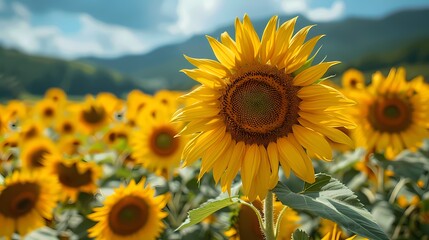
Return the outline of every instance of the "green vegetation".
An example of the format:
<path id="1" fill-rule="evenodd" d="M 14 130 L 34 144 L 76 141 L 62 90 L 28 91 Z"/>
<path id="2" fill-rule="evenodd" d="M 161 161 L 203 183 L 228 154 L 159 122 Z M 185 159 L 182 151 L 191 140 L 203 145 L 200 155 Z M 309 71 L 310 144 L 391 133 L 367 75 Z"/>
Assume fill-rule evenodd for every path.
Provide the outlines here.
<path id="1" fill-rule="evenodd" d="M 108 70 L 80 62 L 60 60 L 52 58 L 27 55 L 15 50 L 0 48 L 0 99 L 20 98 L 29 94 L 34 95 L 42 95 L 49 87 L 59 87 L 65 90 L 68 94 L 75 95 L 95 94 L 102 91 L 108 91 L 118 95 L 122 95 L 133 89 L 138 87 L 130 78 L 112 70 Z"/>

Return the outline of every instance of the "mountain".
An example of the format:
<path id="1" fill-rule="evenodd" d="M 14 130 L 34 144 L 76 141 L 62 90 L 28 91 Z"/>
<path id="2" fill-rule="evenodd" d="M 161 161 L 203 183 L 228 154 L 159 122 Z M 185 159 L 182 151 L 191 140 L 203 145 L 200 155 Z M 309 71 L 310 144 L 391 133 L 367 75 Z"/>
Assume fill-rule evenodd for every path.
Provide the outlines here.
<path id="1" fill-rule="evenodd" d="M 395 56 L 399 62 L 409 44 L 429 37 L 429 29 L 426 24 L 429 20 L 429 9 L 422 9 L 418 10 L 409 10 L 393 14 L 381 19 L 372 19 L 350 18 L 342 21 L 319 23 L 310 32 L 309 37 L 321 34 L 327 35 L 318 43 L 322 48 L 319 53 L 319 61 L 325 57 L 329 60 L 339 60 L 344 63 L 333 68 L 331 73 L 339 73 L 351 66 L 359 66 L 363 60 L 370 58 L 384 58 L 393 52 L 401 52 Z M 184 42 L 161 47 L 143 55 L 132 55 L 109 59 L 89 57 L 80 60 L 94 65 L 114 69 L 135 79 L 143 86 L 149 89 L 156 90 L 160 88 L 181 89 L 188 89 L 195 83 L 178 70 L 193 67 L 184 59 L 183 55 L 200 58 L 214 58 L 213 54 L 205 37 L 201 35 L 190 38 Z M 259 34 L 262 33 L 268 19 L 252 19 L 255 27 Z M 231 25 L 209 34 L 210 35 L 219 38 L 221 32 L 228 31 L 233 37 L 235 28 Z M 302 15 L 298 20 L 296 29 L 313 24 Z M 290 18 L 290 16 L 279 16 L 282 22 Z"/>
<path id="2" fill-rule="evenodd" d="M 28 55 L 12 49 L 0 48 L 0 99 L 4 99 L 18 98 L 26 94 L 37 95 L 43 95 L 46 90 L 51 87 L 59 87 L 64 89 L 68 94 L 81 96 L 87 94 L 95 94 L 102 91 L 108 91 L 118 95 L 122 95 L 135 88 L 139 88 L 131 78 L 124 76 L 116 71 L 103 68 L 76 61 L 68 61 L 45 57 Z"/>

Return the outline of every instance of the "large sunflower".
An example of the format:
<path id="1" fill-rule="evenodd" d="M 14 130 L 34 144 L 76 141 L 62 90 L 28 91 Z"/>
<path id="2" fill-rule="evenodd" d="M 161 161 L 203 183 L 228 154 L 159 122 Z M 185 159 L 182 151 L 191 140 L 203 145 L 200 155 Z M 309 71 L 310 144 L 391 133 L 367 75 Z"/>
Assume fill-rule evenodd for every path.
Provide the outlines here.
<path id="1" fill-rule="evenodd" d="M 379 71 L 373 75 L 372 83 L 363 91 L 354 95 L 358 104 L 352 111 L 352 113 L 358 123 L 358 127 L 355 132 L 356 141 L 359 146 L 363 146 L 370 152 L 374 152 L 385 153 L 387 158 L 391 159 L 404 149 L 412 149 L 419 146 L 424 138 L 429 136 L 427 128 L 429 120 L 429 91 L 426 84 L 418 89 L 415 89 L 415 85 L 406 81 L 406 74 L 404 68 L 394 69 L 393 67 L 386 78 Z"/>
<path id="2" fill-rule="evenodd" d="M 5 179 L 5 185 L 0 187 L 0 237 L 2 236 L 11 237 L 14 231 L 23 236 L 32 231 L 45 225 L 45 219 L 52 219 L 52 211 L 56 205 L 58 190 L 59 192 L 59 187 L 54 178 L 46 174 L 37 174 L 25 171 L 19 172 L 15 171 L 12 175 Z"/>
<path id="3" fill-rule="evenodd" d="M 90 237 L 99 240 L 120 240 L 124 239 L 131 240 L 137 240 L 144 239 L 149 240 L 156 239 L 160 234 L 164 228 L 162 220 L 168 214 L 162 211 L 166 203 L 166 198 L 163 194 L 155 197 L 155 191 L 149 186 L 145 186 L 145 180 L 141 180 L 137 185 L 133 179 L 127 187 L 121 186 L 115 190 L 114 194 L 106 198 L 103 207 L 95 208 L 95 212 L 87 216 L 92 220 L 98 222 L 95 226 L 88 230 Z"/>
<path id="4" fill-rule="evenodd" d="M 175 137 L 179 132 L 182 126 L 181 124 L 169 122 L 173 113 L 173 112 L 170 106 L 165 106 L 158 103 L 158 104 L 146 107 L 139 116 L 140 121 L 138 121 L 139 129 L 134 132 L 131 139 L 131 144 L 133 151 L 133 157 L 146 168 L 155 173 L 163 176 L 167 178 L 171 176 L 173 169 L 179 167 L 181 159 L 181 155 L 185 145 L 185 141 L 186 137 Z"/>
<path id="5" fill-rule="evenodd" d="M 332 156 L 331 148 L 325 137 L 337 142 L 352 144 L 349 137 L 334 127 L 352 127 L 353 123 L 340 112 L 353 103 L 335 89 L 318 83 L 327 70 L 339 62 L 325 62 L 310 67 L 308 59 L 316 43 L 323 36 L 317 36 L 304 43 L 311 26 L 307 26 L 293 35 L 296 17 L 278 27 L 277 16 L 273 17 L 268 23 L 260 40 L 246 14 L 242 23 L 237 19 L 235 23 L 236 35 L 235 42 L 226 32 L 221 35 L 221 42 L 211 37 L 208 40 L 218 61 L 185 57 L 198 69 L 182 70 L 186 75 L 203 84 L 185 96 L 195 99 L 195 103 L 180 110 L 175 114 L 173 121 L 188 122 L 184 134 L 190 134 L 194 137 L 186 146 L 182 156 L 186 167 L 202 157 L 201 175 L 213 169 L 215 182 L 221 181 L 223 191 L 230 189 L 232 181 L 240 169 L 244 192 L 252 202 L 258 195 L 262 200 L 266 195 L 268 190 L 274 187 L 278 180 L 278 167 L 280 163 L 287 175 L 292 171 L 299 177 L 307 182 L 314 182 L 314 169 L 307 153 L 311 152 L 321 159 L 329 160 Z"/>
<path id="6" fill-rule="evenodd" d="M 57 177 L 60 184 L 62 188 L 60 195 L 60 200 L 65 201 L 76 202 L 78 196 L 80 192 L 90 193 L 91 194 L 97 191 L 97 181 L 100 177 L 101 173 L 101 169 L 96 163 L 90 162 L 84 162 L 78 157 L 76 158 L 66 159 L 62 157 L 58 154 L 48 156 L 45 162 L 47 166 L 48 170 L 52 175 Z"/>

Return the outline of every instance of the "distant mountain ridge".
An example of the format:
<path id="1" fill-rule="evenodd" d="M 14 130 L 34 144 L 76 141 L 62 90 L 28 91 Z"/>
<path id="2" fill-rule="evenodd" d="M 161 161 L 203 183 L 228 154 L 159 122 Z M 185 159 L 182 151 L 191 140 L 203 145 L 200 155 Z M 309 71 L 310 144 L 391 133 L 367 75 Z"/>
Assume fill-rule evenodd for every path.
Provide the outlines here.
<path id="1" fill-rule="evenodd" d="M 63 89 L 70 95 L 82 96 L 86 94 L 95 94 L 104 91 L 112 92 L 117 95 L 123 95 L 134 89 L 139 88 L 131 78 L 124 76 L 116 71 L 95 66 L 80 62 L 72 61 L 67 61 L 53 58 L 36 56 L 25 54 L 13 49 L 7 49 L 0 47 L 0 100 L 7 100 L 13 98 L 21 98 L 26 95 L 43 95 L 46 90 L 51 87 L 59 87 Z"/>
<path id="2" fill-rule="evenodd" d="M 319 53 L 320 58 L 327 56 L 327 60 L 339 60 L 344 63 L 333 69 L 333 73 L 339 73 L 349 66 L 359 66 L 361 60 L 368 56 L 379 56 L 391 51 L 397 51 L 413 42 L 429 37 L 429 28 L 427 24 L 429 20 L 429 9 L 419 9 L 400 12 L 390 15 L 382 19 L 372 19 L 350 18 L 342 21 L 319 23 L 310 31 L 309 37 L 321 34 L 327 35 L 317 45 L 323 47 Z M 153 90 L 163 87 L 174 89 L 188 89 L 195 83 L 178 70 L 193 67 L 184 59 L 183 54 L 199 58 L 214 58 L 213 54 L 207 41 L 203 35 L 193 37 L 182 43 L 164 46 L 142 55 L 130 55 L 112 59 L 92 58 L 84 58 L 79 60 L 94 65 L 114 69 L 137 80 L 139 84 Z M 252 19 L 255 28 L 261 35 L 268 19 Z M 218 38 L 223 31 L 228 31 L 233 37 L 234 33 L 233 24 L 207 35 Z M 297 22 L 296 29 L 313 24 L 302 15 Z M 292 16 L 280 16 L 279 18 L 282 22 L 288 20 Z"/>

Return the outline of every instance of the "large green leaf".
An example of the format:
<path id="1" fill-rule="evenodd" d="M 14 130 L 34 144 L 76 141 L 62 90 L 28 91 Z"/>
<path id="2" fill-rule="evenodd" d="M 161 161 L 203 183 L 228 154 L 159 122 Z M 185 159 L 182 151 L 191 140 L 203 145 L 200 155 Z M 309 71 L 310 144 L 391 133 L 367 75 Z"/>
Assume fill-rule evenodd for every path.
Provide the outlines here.
<path id="1" fill-rule="evenodd" d="M 354 193 L 340 182 L 326 174 L 316 174 L 316 181 L 312 184 L 306 184 L 303 192 L 299 193 L 292 192 L 287 186 L 280 182 L 273 190 L 276 194 L 279 200 L 284 204 L 294 209 L 299 210 L 308 211 L 312 213 L 335 222 L 347 229 L 363 237 L 374 239 L 388 239 L 387 236 L 375 221 L 372 216 L 363 206 L 359 201 Z"/>
<path id="2" fill-rule="evenodd" d="M 188 216 L 188 217 L 176 230 L 180 230 L 193 225 L 197 224 L 203 220 L 207 217 L 219 210 L 225 207 L 227 207 L 234 204 L 238 202 L 239 200 L 238 196 L 229 197 L 227 194 L 223 194 L 222 197 L 217 198 L 215 199 L 211 199 L 206 202 L 199 207 L 199 208 L 189 211 Z"/>

